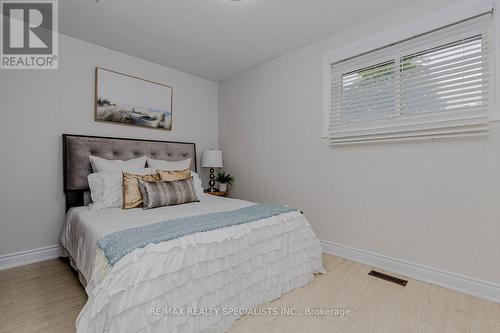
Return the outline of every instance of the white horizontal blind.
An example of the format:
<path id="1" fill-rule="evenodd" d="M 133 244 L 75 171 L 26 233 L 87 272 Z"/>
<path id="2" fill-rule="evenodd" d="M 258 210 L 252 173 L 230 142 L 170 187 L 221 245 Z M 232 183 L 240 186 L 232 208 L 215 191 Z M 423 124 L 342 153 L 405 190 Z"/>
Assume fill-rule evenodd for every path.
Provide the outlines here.
<path id="1" fill-rule="evenodd" d="M 329 142 L 334 145 L 397 140 L 443 138 L 462 136 L 475 136 L 488 134 L 488 109 L 490 100 L 492 68 L 492 52 L 490 31 L 492 14 L 489 13 L 355 57 L 331 64 L 330 114 L 328 128 Z"/>

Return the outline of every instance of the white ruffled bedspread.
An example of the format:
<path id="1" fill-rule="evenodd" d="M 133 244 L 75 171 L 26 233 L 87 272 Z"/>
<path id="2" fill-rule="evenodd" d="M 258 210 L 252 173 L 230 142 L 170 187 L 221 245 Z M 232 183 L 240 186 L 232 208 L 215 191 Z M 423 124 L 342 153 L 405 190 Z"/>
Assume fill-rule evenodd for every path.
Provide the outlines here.
<path id="1" fill-rule="evenodd" d="M 315 273 L 323 273 L 322 250 L 319 242 L 306 218 L 298 212 L 289 212 L 280 215 L 240 225 L 190 235 L 157 244 L 152 244 L 127 254 L 108 271 L 94 267 L 92 278 L 86 290 L 89 295 L 88 301 L 77 319 L 77 332 L 225 332 L 240 315 L 224 315 L 223 309 L 236 308 L 251 308 L 275 299 L 294 289 L 305 285 L 312 281 Z M 219 309 L 218 315 L 181 315 L 152 313 L 157 309 L 191 308 Z"/>

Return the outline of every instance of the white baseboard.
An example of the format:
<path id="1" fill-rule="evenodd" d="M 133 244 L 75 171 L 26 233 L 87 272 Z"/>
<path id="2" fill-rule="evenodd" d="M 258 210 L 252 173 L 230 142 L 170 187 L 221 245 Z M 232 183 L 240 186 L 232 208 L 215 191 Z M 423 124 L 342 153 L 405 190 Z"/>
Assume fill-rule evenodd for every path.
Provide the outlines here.
<path id="1" fill-rule="evenodd" d="M 0 270 L 2 270 L 32 263 L 44 261 L 56 258 L 58 258 L 60 253 L 60 245 L 54 245 L 50 246 L 41 248 L 18 252 L 0 256 Z"/>
<path id="2" fill-rule="evenodd" d="M 340 257 L 361 263 L 387 271 L 435 285 L 497 303 L 500 303 L 500 285 L 493 283 L 461 275 L 394 258 L 326 241 L 320 240 L 325 253 Z"/>
<path id="3" fill-rule="evenodd" d="M 481 280 L 410 262 L 363 250 L 358 249 L 343 245 L 321 240 L 322 247 L 325 253 L 333 255 L 358 262 L 390 272 L 456 291 L 500 304 L 500 285 L 486 281 Z M 0 256 L 0 270 L 11 268 L 37 262 L 58 258 L 61 250 L 59 244 L 46 247 L 14 253 L 6 255 Z"/>

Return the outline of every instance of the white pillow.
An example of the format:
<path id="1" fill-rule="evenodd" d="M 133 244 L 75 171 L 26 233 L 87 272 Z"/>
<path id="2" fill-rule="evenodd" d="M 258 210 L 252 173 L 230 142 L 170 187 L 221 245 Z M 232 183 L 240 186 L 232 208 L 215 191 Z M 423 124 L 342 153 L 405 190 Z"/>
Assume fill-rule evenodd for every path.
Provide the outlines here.
<path id="1" fill-rule="evenodd" d="M 200 201 L 202 200 L 204 193 L 203 187 L 202 186 L 202 182 L 200 178 L 196 172 L 191 171 L 191 174 L 193 178 L 193 181 L 196 195 Z"/>
<path id="2" fill-rule="evenodd" d="M 169 171 L 181 170 L 190 169 L 191 163 L 191 158 L 185 159 L 186 160 L 174 161 L 170 161 L 160 160 L 150 159 L 148 156 L 147 161 L 148 168 L 153 168 L 162 170 Z"/>
<path id="3" fill-rule="evenodd" d="M 104 208 L 103 196 L 104 182 L 102 173 L 92 173 L 87 176 L 89 186 L 91 199 L 92 203 L 89 206 L 89 208 L 94 209 L 100 209 Z"/>
<path id="4" fill-rule="evenodd" d="M 120 160 L 110 160 L 102 158 L 95 156 L 88 156 L 94 173 L 103 172 L 120 171 L 127 171 L 140 169 L 145 168 L 146 164 L 146 155 L 138 158 L 132 159 L 126 161 Z"/>
<path id="5" fill-rule="evenodd" d="M 94 210 L 106 208 L 121 207 L 123 199 L 122 190 L 122 186 L 123 180 L 122 171 L 114 171 L 110 172 L 103 172 L 93 173 L 88 176 L 88 181 L 91 193 L 92 203 L 89 208 Z M 156 169 L 142 168 L 144 169 L 126 170 L 127 171 L 136 174 L 143 175 L 156 173 Z"/>

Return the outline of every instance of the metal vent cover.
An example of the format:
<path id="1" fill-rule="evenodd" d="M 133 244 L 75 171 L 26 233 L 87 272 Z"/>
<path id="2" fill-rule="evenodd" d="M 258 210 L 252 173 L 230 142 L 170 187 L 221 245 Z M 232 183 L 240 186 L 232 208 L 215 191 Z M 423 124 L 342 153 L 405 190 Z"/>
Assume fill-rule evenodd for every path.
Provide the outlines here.
<path id="1" fill-rule="evenodd" d="M 405 287 L 408 281 L 403 279 L 398 278 L 387 274 L 372 270 L 371 270 L 368 275 L 381 279 L 397 284 Z"/>

